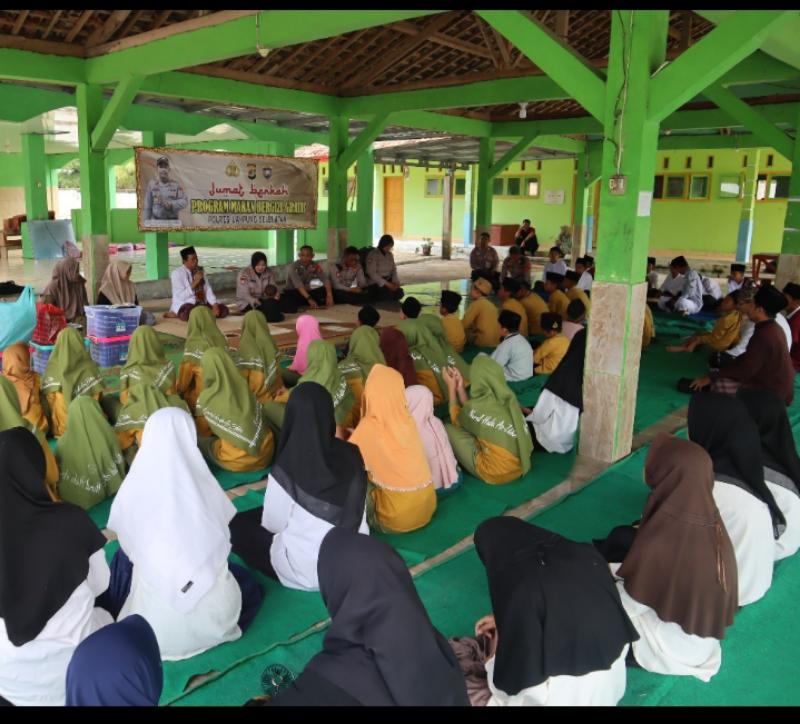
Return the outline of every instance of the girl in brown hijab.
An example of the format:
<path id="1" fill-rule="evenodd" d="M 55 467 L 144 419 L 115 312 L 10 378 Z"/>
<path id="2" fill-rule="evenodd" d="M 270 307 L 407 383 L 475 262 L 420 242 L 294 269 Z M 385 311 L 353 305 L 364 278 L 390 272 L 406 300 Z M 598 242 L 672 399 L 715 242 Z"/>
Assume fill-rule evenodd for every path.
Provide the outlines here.
<path id="1" fill-rule="evenodd" d="M 13 384 L 16 389 L 23 418 L 45 434 L 49 432 L 49 423 L 41 405 L 40 390 L 41 381 L 39 375 L 31 370 L 30 363 L 30 356 L 28 347 L 23 341 L 8 346 L 3 353 L 3 375 Z"/>
<path id="2" fill-rule="evenodd" d="M 88 302 L 85 284 L 87 280 L 79 273 L 79 263 L 77 259 L 67 257 L 58 261 L 53 269 L 52 278 L 44 292 L 44 302 L 56 305 L 62 309 L 68 322 L 83 321 L 85 316 L 84 307 Z"/>
<path id="3" fill-rule="evenodd" d="M 721 664 L 720 640 L 733 620 L 738 604 L 738 585 L 735 553 L 713 498 L 714 474 L 710 457 L 699 445 L 662 433 L 653 441 L 645 463 L 645 481 L 651 489 L 635 539 L 621 566 L 612 563 L 611 569 L 621 579 L 617 584 L 623 605 L 640 636 L 632 645 L 634 658 L 642 668 L 656 673 L 694 676 L 706 682 L 717 673 Z"/>
<path id="4" fill-rule="evenodd" d="M 403 333 L 393 327 L 386 327 L 381 331 L 379 344 L 388 366 L 398 371 L 402 375 L 405 388 L 419 384 L 413 361 L 410 354 L 408 343 Z"/>

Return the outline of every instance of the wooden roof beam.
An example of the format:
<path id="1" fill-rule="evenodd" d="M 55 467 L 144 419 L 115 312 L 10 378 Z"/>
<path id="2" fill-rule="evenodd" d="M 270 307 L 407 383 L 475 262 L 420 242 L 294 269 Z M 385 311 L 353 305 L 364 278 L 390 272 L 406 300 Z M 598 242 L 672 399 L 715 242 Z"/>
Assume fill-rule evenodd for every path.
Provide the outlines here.
<path id="1" fill-rule="evenodd" d="M 80 16 L 69 31 L 65 38 L 65 43 L 72 43 L 90 18 L 94 14 L 94 10 L 85 10 Z"/>
<path id="2" fill-rule="evenodd" d="M 54 14 L 50 22 L 44 32 L 41 38 L 42 40 L 46 40 L 63 13 L 63 10 L 57 10 Z"/>
<path id="3" fill-rule="evenodd" d="M 111 38 L 114 34 L 131 14 L 132 10 L 114 10 L 104 24 L 95 30 L 86 42 L 86 47 L 91 47 L 101 45 Z"/>
<path id="4" fill-rule="evenodd" d="M 30 12 L 29 10 L 22 10 L 19 14 L 12 28 L 11 35 L 18 35 Z"/>

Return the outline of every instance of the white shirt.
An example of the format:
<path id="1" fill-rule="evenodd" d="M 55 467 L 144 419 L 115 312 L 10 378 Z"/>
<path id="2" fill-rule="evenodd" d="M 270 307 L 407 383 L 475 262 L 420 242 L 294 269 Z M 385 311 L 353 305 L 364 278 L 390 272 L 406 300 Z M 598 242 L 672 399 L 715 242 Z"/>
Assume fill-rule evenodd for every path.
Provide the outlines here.
<path id="1" fill-rule="evenodd" d="M 547 262 L 544 267 L 544 270 L 542 276 L 542 280 L 546 279 L 546 274 L 549 272 L 554 272 L 560 274 L 565 275 L 568 269 L 566 262 L 562 259 L 557 260 L 559 261 L 553 262 Z"/>
<path id="2" fill-rule="evenodd" d="M 584 291 L 588 292 L 591 291 L 592 286 L 593 282 L 593 277 L 588 270 L 583 272 L 577 286 Z"/>
<path id="3" fill-rule="evenodd" d="M 647 278 L 648 286 L 654 288 L 658 288 L 658 281 L 659 275 L 657 271 L 653 270 L 647 274 Z"/>
<path id="4" fill-rule="evenodd" d="M 180 308 L 185 304 L 196 304 L 196 299 L 195 290 L 192 289 L 192 273 L 183 265 L 175 269 L 171 274 L 172 300 L 170 311 L 177 314 Z M 205 278 L 205 292 L 207 302 L 212 305 L 218 303 L 209 280 L 207 276 Z"/>
<path id="5" fill-rule="evenodd" d="M 526 380 L 533 376 L 533 351 L 528 341 L 519 332 L 506 337 L 494 351 L 490 357 L 503 367 L 505 379 L 512 382 Z"/>
<path id="6" fill-rule="evenodd" d="M 728 287 L 727 285 L 728 294 L 732 293 L 732 292 L 742 288 L 744 283 L 744 279 L 741 283 L 730 278 L 728 280 Z"/>
<path id="7" fill-rule="evenodd" d="M 713 492 L 714 499 L 734 549 L 738 572 L 738 602 L 741 607 L 759 600 L 768 590 L 772 581 L 775 544 L 771 517 L 767 505 L 753 495 L 734 484 L 719 481 L 715 481 Z"/>
<path id="8" fill-rule="evenodd" d="M 800 496 L 795 492 L 796 488 L 793 482 L 778 472 L 764 467 L 765 481 L 786 521 L 786 528 L 775 542 L 775 561 L 779 560 L 792 555 L 800 548 Z M 775 481 L 783 478 L 786 484 L 791 485 L 793 491 Z"/>
<path id="9" fill-rule="evenodd" d="M 719 284 L 717 280 L 701 275 L 701 282 L 703 290 L 703 294 L 711 296 L 716 300 L 721 299 L 723 295 Z"/>
<path id="10" fill-rule="evenodd" d="M 682 292 L 684 285 L 684 278 L 682 274 L 678 274 L 677 276 L 673 277 L 671 273 L 668 273 L 664 282 L 661 287 L 660 291 L 675 295 Z"/>
<path id="11" fill-rule="evenodd" d="M 317 568 L 319 552 L 323 540 L 334 525 L 311 514 L 296 502 L 270 474 L 268 481 L 263 507 L 262 526 L 274 534 L 270 552 L 271 563 L 281 583 L 286 587 L 309 591 L 319 591 Z M 365 535 L 369 535 L 365 509 L 358 532 Z"/>
<path id="12" fill-rule="evenodd" d="M 514 695 L 509 695 L 494 685 L 493 676 L 495 656 L 486 661 L 487 680 L 492 696 L 486 706 L 615 706 L 624 696 L 626 685 L 626 672 L 625 661 L 629 647 L 627 642 L 623 647 L 619 656 L 607 670 L 593 671 L 581 676 L 560 675 L 551 677 L 538 685 L 524 689 Z"/>
<path id="13" fill-rule="evenodd" d="M 791 353 L 792 339 L 792 332 L 785 315 L 779 312 L 774 319 L 781 328 L 785 335 L 787 340 L 787 347 Z"/>
<path id="14" fill-rule="evenodd" d="M 743 314 L 741 318 L 740 333 L 740 337 L 738 343 L 733 347 L 727 350 L 726 353 L 734 357 L 737 357 L 746 351 L 749 342 L 754 332 L 755 324 L 751 321 L 747 315 Z"/>
<path id="15" fill-rule="evenodd" d="M 541 393 L 535 407 L 526 419 L 531 422 L 534 428 L 538 442 L 549 452 L 564 453 L 568 452 L 574 447 L 574 439 L 578 425 L 580 410 L 545 388 Z"/>
<path id="16" fill-rule="evenodd" d="M 103 609 L 95 608 L 95 598 L 108 589 L 110 573 L 103 548 L 89 557 L 89 569 L 86 580 L 79 585 L 63 605 L 50 619 L 36 638 L 17 648 L 9 641 L 4 620 L 0 617 L 0 695 L 16 705 L 64 706 L 66 701 L 66 671 L 76 648 L 87 637 L 104 626 L 114 622 L 112 616 Z"/>

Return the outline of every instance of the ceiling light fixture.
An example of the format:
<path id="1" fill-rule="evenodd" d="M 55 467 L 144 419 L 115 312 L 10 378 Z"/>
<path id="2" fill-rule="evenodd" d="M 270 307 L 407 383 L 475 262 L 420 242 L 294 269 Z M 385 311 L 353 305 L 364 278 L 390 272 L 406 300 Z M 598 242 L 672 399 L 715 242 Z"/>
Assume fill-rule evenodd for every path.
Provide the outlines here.
<path id="1" fill-rule="evenodd" d="M 258 12 L 256 16 L 256 49 L 258 53 L 262 58 L 266 58 L 270 53 L 272 49 L 268 47 L 261 44 L 260 39 L 260 22 L 261 12 Z"/>
<path id="2" fill-rule="evenodd" d="M 522 119 L 526 119 L 527 117 L 527 103 L 520 102 L 519 104 L 520 108 L 519 113 L 519 118 Z"/>

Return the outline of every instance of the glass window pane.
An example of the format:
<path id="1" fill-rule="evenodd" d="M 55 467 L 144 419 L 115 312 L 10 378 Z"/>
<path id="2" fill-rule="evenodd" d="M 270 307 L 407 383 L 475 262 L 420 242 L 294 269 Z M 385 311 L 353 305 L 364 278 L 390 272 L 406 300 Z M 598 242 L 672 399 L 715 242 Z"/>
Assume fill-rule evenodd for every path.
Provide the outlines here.
<path id="1" fill-rule="evenodd" d="M 695 199 L 705 199 L 708 195 L 708 176 L 693 176 L 691 179 L 690 198 Z"/>
<path id="2" fill-rule="evenodd" d="M 766 175 L 760 174 L 757 179 L 756 198 L 758 200 L 762 200 L 766 198 L 767 186 L 767 179 Z"/>
<path id="3" fill-rule="evenodd" d="M 329 192 L 329 180 L 325 179 L 323 183 L 323 196 L 328 196 Z"/>
<path id="4" fill-rule="evenodd" d="M 464 196 L 466 192 L 466 178 L 455 178 L 455 187 L 454 192 L 456 196 Z"/>
<path id="5" fill-rule="evenodd" d="M 526 195 L 533 197 L 539 197 L 539 179 L 536 177 L 530 177 L 526 179 Z"/>
<path id="6" fill-rule="evenodd" d="M 776 176 L 772 179 L 775 185 L 774 198 L 789 198 L 789 188 L 790 176 L 786 175 L 787 176 Z"/>
<path id="7" fill-rule="evenodd" d="M 504 193 L 505 178 L 495 178 L 493 181 L 493 196 L 502 196 Z"/>
<path id="8" fill-rule="evenodd" d="M 507 195 L 512 196 L 519 196 L 521 193 L 521 179 L 517 177 L 511 177 L 507 179 Z"/>
<path id="9" fill-rule="evenodd" d="M 426 181 L 426 190 L 425 192 L 427 196 L 441 195 L 441 191 L 440 187 L 441 179 L 437 178 L 427 178 Z"/>
<path id="10" fill-rule="evenodd" d="M 666 198 L 685 198 L 685 186 L 686 180 L 684 176 L 667 176 L 666 193 Z"/>
<path id="11" fill-rule="evenodd" d="M 653 196 L 655 199 L 659 199 L 663 198 L 664 194 L 664 176 L 660 175 L 656 175 L 654 179 L 654 189 Z"/>

